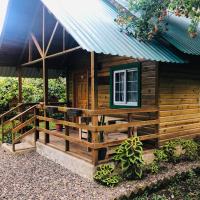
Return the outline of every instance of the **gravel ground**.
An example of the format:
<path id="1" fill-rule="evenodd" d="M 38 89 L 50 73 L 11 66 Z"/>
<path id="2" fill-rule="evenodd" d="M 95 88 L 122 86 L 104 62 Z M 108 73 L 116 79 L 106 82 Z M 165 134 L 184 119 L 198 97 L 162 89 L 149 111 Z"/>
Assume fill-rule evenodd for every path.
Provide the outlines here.
<path id="1" fill-rule="evenodd" d="M 9 200 L 58 200 L 62 199 L 67 200 L 77 200 L 81 199 L 85 200 L 96 199 L 106 200 L 113 199 L 127 193 L 133 192 L 135 188 L 140 188 L 144 185 L 150 182 L 154 182 L 158 179 L 162 179 L 164 175 L 165 176 L 169 176 L 168 172 L 164 174 L 160 174 L 157 176 L 150 176 L 146 179 L 141 181 L 123 182 L 118 186 L 114 188 L 107 188 L 96 183 L 85 179 L 79 176 L 72 173 L 66 169 L 59 165 L 41 156 L 35 152 L 31 152 L 24 154 L 19 155 L 15 155 L 5 152 L 0 146 L 0 200 L 6 199 Z M 200 165 L 200 163 L 187 163 L 184 165 L 180 164 L 175 166 L 171 166 L 169 170 L 171 174 L 178 172 L 183 171 L 195 165 Z"/>

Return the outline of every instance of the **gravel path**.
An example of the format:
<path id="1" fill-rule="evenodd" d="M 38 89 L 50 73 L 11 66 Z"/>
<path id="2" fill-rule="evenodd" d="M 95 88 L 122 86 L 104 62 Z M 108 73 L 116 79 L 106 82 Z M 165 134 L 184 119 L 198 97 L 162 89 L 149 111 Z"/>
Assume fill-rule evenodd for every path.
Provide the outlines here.
<path id="1" fill-rule="evenodd" d="M 59 165 L 41 156 L 35 152 L 31 152 L 19 155 L 15 155 L 5 152 L 0 146 L 0 200 L 63 200 L 89 200 L 94 199 L 109 200 L 122 195 L 130 193 L 137 189 L 142 187 L 147 184 L 161 180 L 165 177 L 187 170 L 195 166 L 200 166 L 200 162 L 192 163 L 179 164 L 175 166 L 172 165 L 168 167 L 168 172 L 158 174 L 158 176 L 152 175 L 145 179 L 140 181 L 123 182 L 114 188 L 109 188 L 99 185 L 95 182 L 89 181 L 79 176 L 72 173 L 66 169 Z"/>

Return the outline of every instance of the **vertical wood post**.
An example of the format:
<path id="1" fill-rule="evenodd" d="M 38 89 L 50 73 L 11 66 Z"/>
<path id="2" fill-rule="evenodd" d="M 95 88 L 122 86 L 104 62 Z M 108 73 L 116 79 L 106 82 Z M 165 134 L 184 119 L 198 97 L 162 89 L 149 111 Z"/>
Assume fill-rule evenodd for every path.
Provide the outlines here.
<path id="1" fill-rule="evenodd" d="M 11 133 L 12 135 L 12 151 L 15 152 L 15 132 L 12 131 Z M 12 129 L 14 129 L 15 123 L 14 125 L 14 121 L 12 121 Z"/>
<path id="2" fill-rule="evenodd" d="M 22 103 L 22 74 L 21 67 L 18 67 L 18 103 Z"/>
<path id="3" fill-rule="evenodd" d="M 4 117 L 2 117 L 1 120 L 1 125 L 2 139 L 2 143 L 4 143 Z"/>
<path id="4" fill-rule="evenodd" d="M 34 110 L 34 115 L 35 119 L 34 124 L 36 130 L 35 131 L 34 140 L 35 144 L 36 142 L 39 138 L 39 130 L 38 132 L 39 124 L 39 119 L 38 121 L 37 117 L 39 114 L 39 109 L 36 107 Z"/>
<path id="5" fill-rule="evenodd" d="M 23 91 L 22 86 L 22 68 L 20 67 L 18 67 L 18 104 L 22 104 L 23 99 L 22 94 L 22 89 Z M 20 106 L 18 109 L 18 111 L 20 114 L 23 110 L 23 107 Z M 19 120 L 20 120 L 21 123 L 23 123 L 23 117 L 21 116 Z M 21 128 L 20 133 L 23 134 L 23 129 L 22 130 Z"/>
<path id="6" fill-rule="evenodd" d="M 69 151 L 69 141 L 65 140 L 65 151 Z M 65 126 L 65 135 L 68 136 L 69 136 L 69 127 L 67 126 Z M 68 117 L 66 112 L 64 115 L 64 119 L 67 121 L 68 121 Z"/>
<path id="7" fill-rule="evenodd" d="M 94 110 L 98 108 L 98 92 L 97 87 L 98 87 L 96 83 L 97 81 L 97 79 L 96 74 L 97 76 L 95 65 L 95 53 L 93 52 L 91 52 L 91 109 Z M 92 163 L 95 165 L 99 164 L 98 163 L 98 150 L 94 149 L 92 149 Z M 92 132 L 92 143 L 99 143 L 98 132 Z M 98 116 L 92 116 L 92 125 L 94 126 L 98 126 Z"/>
<path id="8" fill-rule="evenodd" d="M 42 26 L 42 40 L 43 54 L 43 58 L 42 56 L 43 62 L 43 85 L 44 101 L 44 105 L 45 107 L 48 103 L 48 70 L 46 66 L 45 57 L 45 8 L 43 5 L 43 9 Z M 49 134 L 45 133 L 45 139 L 44 143 L 46 144 L 50 142 Z M 48 129 L 49 129 L 49 122 L 46 121 L 45 124 L 45 128 Z M 47 117 L 48 115 L 46 108 L 44 111 L 44 116 Z"/>

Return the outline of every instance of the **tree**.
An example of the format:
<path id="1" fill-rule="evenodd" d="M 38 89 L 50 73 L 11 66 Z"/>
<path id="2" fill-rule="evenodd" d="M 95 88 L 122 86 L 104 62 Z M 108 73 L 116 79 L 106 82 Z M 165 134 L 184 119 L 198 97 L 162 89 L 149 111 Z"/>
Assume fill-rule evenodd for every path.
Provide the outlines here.
<path id="1" fill-rule="evenodd" d="M 126 32 L 127 34 L 135 37 L 140 40 L 151 40 L 155 37 L 158 36 L 167 30 L 167 24 L 166 19 L 169 13 L 173 13 L 177 16 L 183 16 L 191 19 L 190 27 L 189 25 L 188 30 L 191 37 L 195 37 L 197 34 L 197 28 L 200 21 L 200 0 L 129 0 L 129 11 L 136 14 L 132 15 L 124 9 L 119 10 L 119 14 L 115 21 L 121 26 L 121 30 Z"/>
<path id="2" fill-rule="evenodd" d="M 18 93 L 18 80 L 15 78 L 0 78 L 0 113 L 3 112 L 8 109 L 10 103 L 14 102 L 17 103 Z M 43 83 L 42 79 L 26 78 L 27 79 L 23 79 L 23 102 L 26 103 L 34 102 L 38 102 L 42 101 L 43 97 Z M 64 102 L 65 100 L 66 83 L 65 79 L 61 78 L 57 78 L 59 79 L 50 79 L 49 82 L 49 100 Z"/>

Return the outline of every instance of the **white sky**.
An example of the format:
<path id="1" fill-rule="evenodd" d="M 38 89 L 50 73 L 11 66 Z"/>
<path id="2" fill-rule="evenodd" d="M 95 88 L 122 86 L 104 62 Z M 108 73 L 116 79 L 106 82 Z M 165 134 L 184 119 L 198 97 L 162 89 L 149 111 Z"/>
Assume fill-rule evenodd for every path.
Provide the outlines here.
<path id="1" fill-rule="evenodd" d="M 3 28 L 3 27 L 6 14 L 8 3 L 9 0 L 0 0 L 0 36 Z"/>

